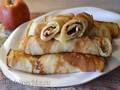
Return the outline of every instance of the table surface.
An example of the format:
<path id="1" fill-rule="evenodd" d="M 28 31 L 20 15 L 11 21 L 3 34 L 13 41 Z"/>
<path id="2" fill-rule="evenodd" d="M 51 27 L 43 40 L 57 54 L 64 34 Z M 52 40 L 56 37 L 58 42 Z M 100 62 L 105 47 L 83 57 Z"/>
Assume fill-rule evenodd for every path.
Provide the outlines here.
<path id="1" fill-rule="evenodd" d="M 52 90 L 120 90 L 120 67 L 118 67 L 118 68 L 107 74 L 98 78 L 87 83 L 82 85 L 73 86 L 60 88 L 47 88 L 39 87 L 35 87 L 24 85 L 19 84 L 11 81 L 6 78 L 1 72 L 0 76 L 0 80 L 1 78 L 0 83 L 0 90 L 49 90 L 47 89 Z M 31 18 L 34 18 L 43 14 L 45 13 L 32 13 L 31 16 Z"/>

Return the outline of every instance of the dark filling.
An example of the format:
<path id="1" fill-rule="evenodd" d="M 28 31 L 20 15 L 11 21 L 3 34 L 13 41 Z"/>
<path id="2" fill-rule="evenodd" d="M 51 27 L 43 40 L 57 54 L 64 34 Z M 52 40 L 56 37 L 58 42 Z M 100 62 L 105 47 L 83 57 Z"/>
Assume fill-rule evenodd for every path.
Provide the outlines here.
<path id="1" fill-rule="evenodd" d="M 82 28 L 82 24 L 77 22 L 78 23 L 75 23 L 71 25 L 70 25 L 66 28 L 69 28 L 66 30 L 68 30 L 67 34 L 70 35 L 76 34 L 77 33 L 81 31 L 83 27 Z M 77 29 L 78 27 L 78 31 Z"/>
<path id="2" fill-rule="evenodd" d="M 70 35 L 76 32 L 76 27 L 74 27 L 66 33 L 68 34 L 69 35 Z"/>
<path id="3" fill-rule="evenodd" d="M 57 28 L 55 26 L 51 26 L 47 28 L 44 33 L 44 37 L 45 35 L 46 37 L 54 33 L 53 30 L 53 29 Z"/>

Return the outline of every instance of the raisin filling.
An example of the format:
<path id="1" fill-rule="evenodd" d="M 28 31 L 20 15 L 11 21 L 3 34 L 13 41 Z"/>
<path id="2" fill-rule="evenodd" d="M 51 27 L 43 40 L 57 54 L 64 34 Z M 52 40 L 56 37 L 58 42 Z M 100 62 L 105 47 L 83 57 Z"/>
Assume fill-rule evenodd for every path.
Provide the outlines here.
<path id="1" fill-rule="evenodd" d="M 80 33 L 81 32 L 83 27 L 82 24 L 78 23 L 73 23 L 75 24 L 70 25 L 66 28 L 69 28 L 66 30 L 68 30 L 67 34 L 72 36 L 76 36 L 75 35 Z"/>

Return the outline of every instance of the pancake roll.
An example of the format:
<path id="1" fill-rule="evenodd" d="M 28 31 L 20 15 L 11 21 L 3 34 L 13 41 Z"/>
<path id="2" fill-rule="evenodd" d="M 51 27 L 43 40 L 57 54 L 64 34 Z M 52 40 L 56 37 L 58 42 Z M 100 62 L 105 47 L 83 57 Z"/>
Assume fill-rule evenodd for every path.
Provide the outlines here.
<path id="1" fill-rule="evenodd" d="M 39 56 L 36 56 L 28 55 L 21 51 L 15 50 L 11 50 L 8 55 L 7 61 L 7 65 L 11 68 L 13 69 L 22 71 L 30 73 L 39 74 L 61 74 L 77 72 L 93 72 L 97 71 L 100 72 L 104 70 L 106 60 L 104 60 L 104 58 L 96 56 L 90 55 L 85 55 L 77 53 L 67 53 L 55 54 L 51 54 Z"/>
<path id="2" fill-rule="evenodd" d="M 56 38 L 56 40 L 58 40 L 63 43 L 66 41 L 73 39 L 73 38 L 82 37 L 86 31 L 86 30 L 90 30 L 93 26 L 93 17 L 92 16 L 88 14 L 83 12 L 83 13 L 78 14 L 71 20 L 70 20 L 64 24 L 61 30 L 60 35 L 59 34 Z"/>
<path id="3" fill-rule="evenodd" d="M 60 41 L 54 40 L 44 41 L 39 38 L 40 37 L 35 36 L 31 36 L 26 38 L 25 38 L 20 42 L 19 49 L 25 51 L 26 54 L 37 55 L 49 54 L 54 53 L 70 52 L 76 52 L 85 54 L 89 54 L 101 56 L 106 57 L 111 56 L 112 50 L 112 46 L 111 42 L 108 38 L 98 37 L 91 37 L 93 38 L 88 37 L 84 37 L 78 38 L 68 41 L 64 43 L 58 42 Z"/>
<path id="4" fill-rule="evenodd" d="M 64 15 L 60 14 L 62 15 L 52 16 L 48 16 L 46 19 L 47 25 L 41 30 L 40 37 L 42 40 L 47 41 L 52 39 L 60 32 L 63 25 L 68 21 L 74 17 L 74 14 L 62 14 Z"/>

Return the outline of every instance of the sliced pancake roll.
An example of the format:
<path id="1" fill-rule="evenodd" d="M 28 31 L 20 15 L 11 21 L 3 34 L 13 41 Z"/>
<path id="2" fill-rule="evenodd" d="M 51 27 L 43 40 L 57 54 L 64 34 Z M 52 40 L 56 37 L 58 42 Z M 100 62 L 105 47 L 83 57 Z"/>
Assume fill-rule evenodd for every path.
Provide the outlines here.
<path id="1" fill-rule="evenodd" d="M 55 54 L 51 54 L 39 56 L 34 56 L 28 55 L 21 51 L 15 50 L 11 50 L 8 55 L 7 60 L 7 65 L 11 68 L 13 69 L 22 71 L 31 73 L 42 74 L 61 74 L 75 72 L 91 72 L 100 71 L 100 72 L 104 70 L 105 66 L 106 59 L 105 61 L 104 58 L 96 56 L 90 55 L 85 55 L 78 53 L 65 53 Z"/>
<path id="2" fill-rule="evenodd" d="M 58 42 L 60 41 L 54 40 L 44 41 L 39 38 L 40 37 L 34 36 L 30 36 L 25 38 L 20 42 L 19 49 L 25 51 L 25 53 L 33 55 L 41 55 L 51 53 L 69 52 L 76 52 L 85 54 L 89 54 L 101 56 L 107 57 L 111 55 L 112 51 L 112 47 L 111 42 L 108 38 L 98 37 L 91 37 L 93 38 L 87 37 L 83 37 L 70 40 L 64 43 Z"/>
<path id="3" fill-rule="evenodd" d="M 63 25 L 68 21 L 74 17 L 74 14 L 62 14 L 64 15 L 60 14 L 62 15 L 52 16 L 48 16 L 46 19 L 47 24 L 42 30 L 40 34 L 40 38 L 45 41 L 47 41 L 53 39 L 60 31 Z"/>
<path id="4" fill-rule="evenodd" d="M 78 14 L 71 20 L 70 20 L 64 24 L 61 30 L 60 35 L 57 36 L 56 39 L 59 40 L 59 41 L 64 43 L 64 42 L 74 38 L 83 36 L 83 34 L 84 34 L 86 30 L 90 30 L 93 26 L 93 17 L 92 16 L 88 14 L 83 12 L 83 13 Z"/>

